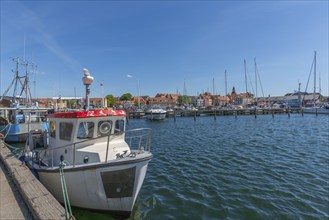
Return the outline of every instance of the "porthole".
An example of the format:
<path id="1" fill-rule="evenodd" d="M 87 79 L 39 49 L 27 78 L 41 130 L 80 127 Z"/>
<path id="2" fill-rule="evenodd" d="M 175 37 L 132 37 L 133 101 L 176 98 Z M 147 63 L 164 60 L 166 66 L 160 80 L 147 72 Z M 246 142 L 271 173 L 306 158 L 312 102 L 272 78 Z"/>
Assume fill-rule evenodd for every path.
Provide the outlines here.
<path id="1" fill-rule="evenodd" d="M 110 133 L 112 125 L 111 127 L 111 123 L 107 122 L 109 121 L 105 121 L 103 122 L 99 125 L 99 131 L 101 135 L 106 135 Z"/>

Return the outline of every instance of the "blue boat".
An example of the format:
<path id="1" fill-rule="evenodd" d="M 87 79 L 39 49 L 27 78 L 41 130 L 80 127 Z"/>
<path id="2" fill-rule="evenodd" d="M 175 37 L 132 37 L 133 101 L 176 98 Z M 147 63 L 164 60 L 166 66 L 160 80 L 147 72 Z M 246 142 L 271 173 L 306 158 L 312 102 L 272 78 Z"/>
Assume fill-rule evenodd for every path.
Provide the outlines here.
<path id="1" fill-rule="evenodd" d="M 29 131 L 34 130 L 48 130 L 46 121 L 46 117 L 48 109 L 40 108 L 34 106 L 30 107 L 24 106 L 15 106 L 17 107 L 5 108 L 0 108 L 1 113 L 0 114 L 0 132 L 3 139 L 7 142 L 25 142 L 27 138 Z"/>
<path id="2" fill-rule="evenodd" d="M 48 109 L 44 108 L 39 108 L 36 102 L 33 103 L 28 83 L 29 81 L 28 63 L 24 61 L 20 61 L 18 57 L 12 60 L 16 63 L 16 68 L 15 75 L 12 81 L 0 99 L 0 105 L 5 107 L 0 107 L 0 138 L 4 139 L 7 142 L 25 142 L 27 138 L 29 131 L 34 130 L 47 130 L 46 117 Z M 25 67 L 25 75 L 19 75 L 19 66 L 21 65 Z M 11 96 L 6 96 L 10 89 L 14 84 L 13 95 Z M 23 94 L 25 96 L 23 99 Z"/>

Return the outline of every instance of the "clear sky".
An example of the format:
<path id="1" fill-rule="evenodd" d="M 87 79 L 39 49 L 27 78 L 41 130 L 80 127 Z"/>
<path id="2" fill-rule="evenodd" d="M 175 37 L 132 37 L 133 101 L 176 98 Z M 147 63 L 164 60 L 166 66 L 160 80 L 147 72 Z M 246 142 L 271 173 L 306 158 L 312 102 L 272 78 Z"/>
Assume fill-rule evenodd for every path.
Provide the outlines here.
<path id="1" fill-rule="evenodd" d="M 229 93 L 234 85 L 238 93 L 245 92 L 244 59 L 246 59 L 248 76 L 248 90 L 252 92 L 251 82 L 255 88 L 254 63 L 255 58 L 265 97 L 283 95 L 298 89 L 298 82 L 301 82 L 301 90 L 305 91 L 315 51 L 317 51 L 317 76 L 317 91 L 321 80 L 322 94 L 328 95 L 329 76 L 328 71 L 328 1 L 170 1 L 24 1 L 0 0 L 1 10 L 1 90 L 2 94 L 14 76 L 11 70 L 15 67 L 10 57 L 20 57 L 37 64 L 37 74 L 31 75 L 31 91 L 33 97 L 74 96 L 84 96 L 84 87 L 82 83 L 83 68 L 87 68 L 95 79 L 91 89 L 91 97 L 100 97 L 102 84 L 104 95 L 111 94 L 118 96 L 128 92 L 137 95 L 139 90 L 140 95 L 154 96 L 158 93 L 184 93 L 184 80 L 188 96 L 208 91 L 213 92 L 213 78 L 215 83 L 215 93 L 223 95 L 225 91 L 225 69 L 227 73 L 227 85 Z M 313 92 L 313 75 L 307 91 Z M 258 96 L 262 95 L 258 81 Z"/>

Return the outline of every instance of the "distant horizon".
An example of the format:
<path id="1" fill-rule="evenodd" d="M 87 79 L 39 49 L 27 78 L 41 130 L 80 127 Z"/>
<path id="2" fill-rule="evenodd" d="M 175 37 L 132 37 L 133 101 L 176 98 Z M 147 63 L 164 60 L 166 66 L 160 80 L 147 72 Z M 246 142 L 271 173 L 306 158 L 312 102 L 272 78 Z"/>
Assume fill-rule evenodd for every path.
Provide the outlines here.
<path id="1" fill-rule="evenodd" d="M 255 93 L 255 61 L 262 85 L 258 84 L 257 96 L 278 96 L 298 91 L 298 83 L 301 83 L 301 91 L 305 92 L 315 51 L 317 51 L 316 90 L 329 97 L 328 31 L 329 27 L 328 1 L 187 1 L 70 1 L 0 1 L 0 45 L 2 49 L 0 59 L 0 95 L 4 93 L 14 76 L 11 71 L 15 66 L 10 57 L 19 57 L 37 65 L 35 73 L 30 75 L 30 86 L 32 97 L 75 96 L 84 96 L 84 87 L 82 83 L 83 68 L 88 68 L 95 81 L 91 86 L 91 97 L 99 97 L 111 94 L 116 97 L 128 92 L 135 96 L 139 94 L 178 93 L 194 96 L 207 91 L 217 94 L 225 94 L 227 80 L 228 93 L 235 87 L 238 94 L 246 92 L 244 59 L 246 62 L 248 92 Z M 307 92 L 313 92 L 314 80 L 311 75 Z"/>

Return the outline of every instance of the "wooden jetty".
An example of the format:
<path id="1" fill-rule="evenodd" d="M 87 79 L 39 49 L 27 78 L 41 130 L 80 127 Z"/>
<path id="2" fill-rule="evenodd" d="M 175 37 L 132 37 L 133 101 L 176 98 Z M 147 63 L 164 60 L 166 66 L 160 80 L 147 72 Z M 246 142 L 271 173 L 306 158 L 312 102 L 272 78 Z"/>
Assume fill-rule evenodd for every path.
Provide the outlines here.
<path id="1" fill-rule="evenodd" d="M 279 114 L 286 114 L 295 112 L 299 112 L 299 110 L 297 109 L 291 109 L 287 108 L 289 109 L 220 109 L 210 110 L 204 109 L 206 110 L 196 110 L 198 111 L 192 110 L 181 110 L 175 111 L 175 113 L 170 117 L 177 116 L 182 116 L 180 117 L 189 116 L 193 116 L 191 117 L 200 116 L 216 116 L 235 115 L 233 116 L 240 115 L 252 115 Z"/>
<path id="2" fill-rule="evenodd" d="M 207 116 L 222 116 L 231 115 L 235 116 L 240 115 L 260 115 L 273 114 L 271 115 L 278 114 L 282 114 L 299 113 L 303 111 L 301 109 L 281 108 L 277 109 L 263 108 L 251 108 L 249 109 L 218 109 L 212 110 L 214 109 L 194 110 L 182 110 L 168 111 L 166 117 L 178 117 L 176 116 L 185 117 Z M 143 118 L 144 116 L 145 115 L 140 112 L 128 112 L 127 115 L 128 118 Z"/>
<path id="3" fill-rule="evenodd" d="M 0 140 L 0 163 L 4 165 L 5 171 L 9 173 L 9 175 L 4 175 L 4 178 L 12 178 L 12 179 L 25 203 L 26 204 L 33 219 L 65 219 L 65 210 L 55 198 L 50 193 L 38 180 L 32 173 L 25 164 L 18 160 L 6 146 L 2 140 Z M 9 199 L 13 196 L 9 190 L 7 193 L 1 194 L 1 203 L 0 205 L 1 217 L 11 215 L 10 211 L 15 210 L 13 211 L 20 212 L 17 210 L 22 210 L 20 205 L 21 201 L 14 202 L 7 205 L 4 201 Z M 25 219 L 29 219 L 29 214 L 25 211 L 24 211 L 23 215 Z M 8 219 L 18 219 L 13 216 L 13 217 Z M 16 200 L 20 198 L 15 196 Z M 7 182 L 11 182 L 11 180 L 7 180 Z"/>

